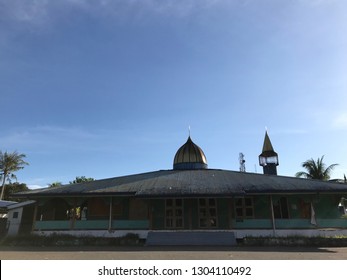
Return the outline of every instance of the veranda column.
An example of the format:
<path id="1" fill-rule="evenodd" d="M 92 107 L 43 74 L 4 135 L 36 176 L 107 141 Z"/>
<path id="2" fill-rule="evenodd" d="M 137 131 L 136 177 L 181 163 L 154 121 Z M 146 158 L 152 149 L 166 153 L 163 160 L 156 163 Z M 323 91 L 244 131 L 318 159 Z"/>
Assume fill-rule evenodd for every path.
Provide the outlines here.
<path id="1" fill-rule="evenodd" d="M 32 233 L 35 229 L 36 219 L 38 208 L 38 200 L 35 204 L 34 208 L 33 221 L 32 226 L 32 231 L 31 229 Z"/>
<path id="2" fill-rule="evenodd" d="M 74 198 L 73 203 L 72 215 L 72 219 L 70 227 L 70 230 L 73 230 L 75 227 L 77 212 L 77 198 Z"/>
<path id="3" fill-rule="evenodd" d="M 110 200 L 109 215 L 109 223 L 108 230 L 111 231 L 112 229 L 112 208 L 113 200 L 111 196 Z"/>
<path id="4" fill-rule="evenodd" d="M 271 214 L 272 224 L 273 234 L 274 238 L 276 236 L 276 232 L 275 219 L 274 215 L 273 204 L 272 195 L 270 195 L 270 200 Z"/>
<path id="5" fill-rule="evenodd" d="M 149 226 L 149 230 L 152 230 L 153 228 L 153 209 L 152 200 L 149 200 L 148 206 L 148 210 Z"/>

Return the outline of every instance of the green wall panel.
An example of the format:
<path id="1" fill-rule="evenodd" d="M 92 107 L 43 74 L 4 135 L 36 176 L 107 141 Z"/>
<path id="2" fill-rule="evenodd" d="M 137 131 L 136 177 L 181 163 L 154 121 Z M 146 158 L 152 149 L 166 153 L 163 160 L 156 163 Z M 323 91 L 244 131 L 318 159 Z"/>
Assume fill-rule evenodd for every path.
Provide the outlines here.
<path id="1" fill-rule="evenodd" d="M 253 197 L 254 209 L 254 215 L 255 219 L 270 219 L 271 217 L 270 196 L 255 196 Z"/>
<path id="2" fill-rule="evenodd" d="M 108 220 L 77 220 L 79 221 L 75 221 L 75 224 L 74 229 L 80 230 L 81 229 L 108 229 L 109 224 Z"/>
<path id="3" fill-rule="evenodd" d="M 148 229 L 149 227 L 149 220 L 113 220 L 112 223 L 112 229 L 116 229 L 114 230 L 121 229 Z"/>
<path id="4" fill-rule="evenodd" d="M 67 221 L 36 221 L 35 224 L 35 230 L 68 230 L 70 229 L 71 221 L 69 220 L 65 220 Z"/>
<path id="5" fill-rule="evenodd" d="M 159 200 L 152 200 L 151 203 L 151 207 L 150 211 L 152 211 L 152 215 L 153 221 L 152 219 L 153 225 L 152 223 L 153 229 L 164 229 L 165 227 L 165 200 L 161 200 L 157 199 Z"/>
<path id="6" fill-rule="evenodd" d="M 229 214 L 228 199 L 217 199 L 217 210 L 218 220 L 218 224 L 217 224 L 219 229 L 227 229 L 230 227 L 229 224 Z"/>
<path id="7" fill-rule="evenodd" d="M 270 219 L 249 219 L 239 220 L 233 219 L 232 222 L 233 228 L 238 229 L 257 229 L 255 228 L 262 229 L 271 229 L 272 227 L 272 223 Z"/>

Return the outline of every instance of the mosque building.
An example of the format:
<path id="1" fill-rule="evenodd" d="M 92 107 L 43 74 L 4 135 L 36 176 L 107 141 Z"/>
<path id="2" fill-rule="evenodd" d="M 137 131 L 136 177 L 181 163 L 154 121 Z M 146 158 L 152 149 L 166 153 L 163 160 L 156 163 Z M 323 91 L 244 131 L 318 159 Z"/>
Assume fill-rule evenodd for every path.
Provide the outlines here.
<path id="1" fill-rule="evenodd" d="M 189 233 L 196 241 L 202 233 L 210 240 L 222 240 L 223 236 L 241 238 L 248 236 L 284 236 L 297 235 L 318 236 L 347 234 L 347 220 L 339 210 L 338 206 L 342 199 L 347 196 L 347 184 L 282 176 L 277 176 L 278 157 L 266 131 L 262 151 L 259 157 L 259 163 L 263 168 L 263 174 L 216 169 L 209 169 L 207 159 L 204 152 L 189 136 L 187 140 L 177 151 L 174 157 L 172 169 L 98 180 L 76 184 L 65 185 L 61 187 L 40 189 L 24 192 L 16 195 L 35 201 L 32 211 L 32 223 L 31 232 L 35 233 L 48 234 L 60 232 L 77 235 L 110 236 L 120 236 L 130 233 L 136 233 L 142 238 L 150 240 L 155 244 L 155 240 L 189 240 Z M 184 238 L 181 233 L 187 234 Z"/>

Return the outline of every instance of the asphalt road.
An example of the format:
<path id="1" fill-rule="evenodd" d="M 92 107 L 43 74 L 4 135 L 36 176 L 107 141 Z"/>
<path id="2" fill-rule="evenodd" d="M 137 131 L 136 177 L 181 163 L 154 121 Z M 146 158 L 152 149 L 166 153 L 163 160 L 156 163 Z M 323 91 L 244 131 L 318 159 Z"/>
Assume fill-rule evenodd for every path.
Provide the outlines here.
<path id="1" fill-rule="evenodd" d="M 189 260 L 347 260 L 347 247 L 341 247 L 320 248 L 302 247 L 199 247 L 201 246 L 189 247 L 153 246 L 149 247 L 53 247 L 0 247 L 0 259 L 3 260 L 180 260 L 184 259 Z"/>

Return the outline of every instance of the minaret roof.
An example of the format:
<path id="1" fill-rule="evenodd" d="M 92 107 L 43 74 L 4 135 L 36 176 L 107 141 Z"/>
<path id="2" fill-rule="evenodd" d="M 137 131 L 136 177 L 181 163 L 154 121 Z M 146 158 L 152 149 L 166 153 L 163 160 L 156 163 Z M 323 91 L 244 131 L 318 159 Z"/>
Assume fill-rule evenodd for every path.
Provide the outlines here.
<path id="1" fill-rule="evenodd" d="M 262 152 L 260 156 L 264 156 L 266 157 L 273 156 L 277 156 L 277 153 L 275 152 L 269 137 L 267 132 L 266 130 L 264 141 Z"/>

